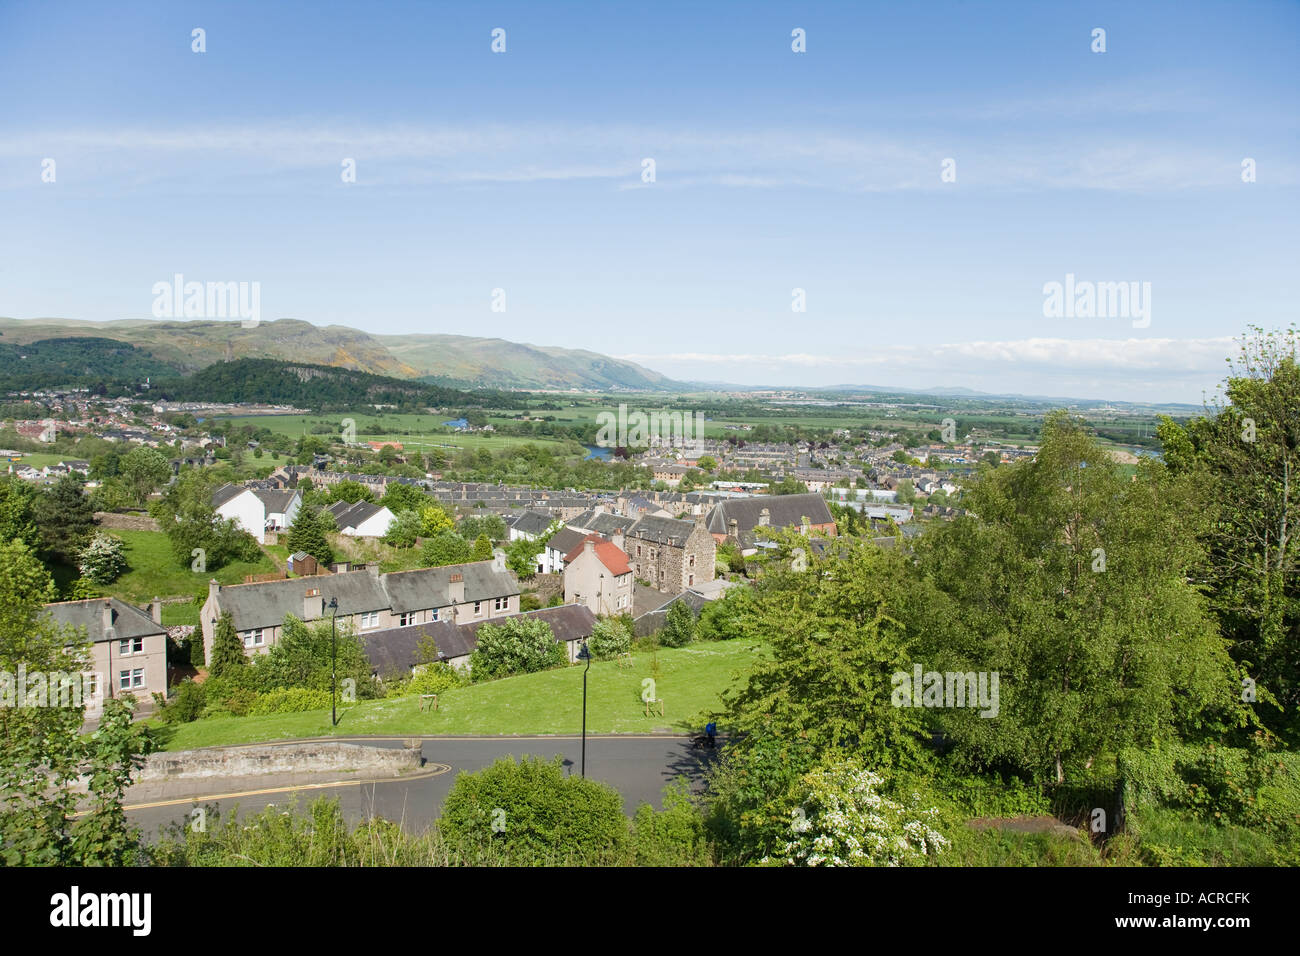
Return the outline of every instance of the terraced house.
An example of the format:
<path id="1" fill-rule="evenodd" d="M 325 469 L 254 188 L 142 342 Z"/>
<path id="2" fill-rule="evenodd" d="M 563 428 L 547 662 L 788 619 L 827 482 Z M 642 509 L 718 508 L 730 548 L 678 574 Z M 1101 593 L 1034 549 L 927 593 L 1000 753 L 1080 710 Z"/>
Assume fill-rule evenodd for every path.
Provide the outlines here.
<path id="1" fill-rule="evenodd" d="M 85 635 L 91 646 L 90 671 L 104 680 L 103 694 L 116 697 L 130 692 L 148 705 L 153 692 L 167 693 L 166 652 L 167 631 L 161 622 L 161 604 L 156 598 L 147 612 L 113 597 L 46 604 L 43 608 L 57 624 L 73 627 Z"/>
<path id="2" fill-rule="evenodd" d="M 381 574 L 377 565 L 355 571 L 250 584 L 223 586 L 211 580 L 208 598 L 200 613 L 206 657 L 210 660 L 216 620 L 228 611 L 249 655 L 263 652 L 279 639 L 286 614 L 309 622 L 331 617 L 330 601 L 337 601 L 337 620 L 341 625 L 348 621 L 363 638 L 370 632 L 444 621 L 463 624 L 510 615 L 519 611 L 519 584 L 506 565 L 501 551 L 490 561 Z"/>

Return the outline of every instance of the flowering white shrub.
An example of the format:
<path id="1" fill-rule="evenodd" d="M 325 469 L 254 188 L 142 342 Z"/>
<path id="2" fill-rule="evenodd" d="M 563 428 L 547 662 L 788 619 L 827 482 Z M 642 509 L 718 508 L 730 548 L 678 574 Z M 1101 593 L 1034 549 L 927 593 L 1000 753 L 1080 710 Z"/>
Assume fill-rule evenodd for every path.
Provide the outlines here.
<path id="1" fill-rule="evenodd" d="M 127 568 L 127 564 L 122 539 L 98 531 L 93 537 L 90 543 L 79 555 L 79 570 L 82 576 L 98 584 L 108 584 L 117 579 Z"/>
<path id="2" fill-rule="evenodd" d="M 936 808 L 920 809 L 918 795 L 910 809 L 879 794 L 883 779 L 875 772 L 865 769 L 857 759 L 850 759 L 813 771 L 802 778 L 797 791 L 798 804 L 792 812 L 790 839 L 772 862 L 810 866 L 897 866 L 917 863 L 947 847 L 948 841 L 930 825 L 938 816 Z"/>

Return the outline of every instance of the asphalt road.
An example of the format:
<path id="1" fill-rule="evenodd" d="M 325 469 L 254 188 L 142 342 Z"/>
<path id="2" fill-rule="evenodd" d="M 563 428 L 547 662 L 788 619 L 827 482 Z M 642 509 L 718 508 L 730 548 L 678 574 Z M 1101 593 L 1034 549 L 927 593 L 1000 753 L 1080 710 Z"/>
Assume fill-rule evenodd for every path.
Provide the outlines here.
<path id="1" fill-rule="evenodd" d="M 546 737 L 424 738 L 422 748 L 426 768 L 413 779 L 397 778 L 376 782 L 310 788 L 298 791 L 298 807 L 303 807 L 318 796 L 338 797 L 345 815 L 354 823 L 375 815 L 400 823 L 416 832 L 433 824 L 458 772 L 480 770 L 505 755 L 561 756 L 566 771 L 577 775 L 581 756 L 581 737 Z M 589 778 L 609 783 L 621 793 L 629 816 L 642 801 L 661 807 L 663 788 L 678 776 L 685 776 L 695 791 L 703 785 L 703 770 L 715 754 L 693 748 L 687 738 L 660 736 L 587 736 L 586 771 Z M 269 805 L 286 806 L 295 793 L 278 787 L 250 793 L 244 785 L 238 797 L 218 798 L 207 796 L 178 802 L 164 801 L 126 806 L 128 818 L 152 839 L 162 827 L 186 822 L 194 805 L 218 805 L 224 817 L 237 809 L 238 816 L 258 812 Z M 336 738 L 342 741 L 400 747 L 400 739 Z M 208 792 L 216 794 L 231 792 L 216 780 Z"/>

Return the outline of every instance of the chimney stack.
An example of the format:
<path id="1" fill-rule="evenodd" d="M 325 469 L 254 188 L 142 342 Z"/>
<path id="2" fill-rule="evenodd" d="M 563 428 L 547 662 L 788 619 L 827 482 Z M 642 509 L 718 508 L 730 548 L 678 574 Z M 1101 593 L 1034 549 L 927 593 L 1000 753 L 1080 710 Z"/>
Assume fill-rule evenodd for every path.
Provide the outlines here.
<path id="1" fill-rule="evenodd" d="M 370 563 L 367 567 L 367 569 L 372 578 L 378 578 L 380 570 L 380 563 L 376 561 Z"/>
<path id="2" fill-rule="evenodd" d="M 623 551 L 626 551 L 625 544 L 625 535 L 621 530 L 614 533 L 611 538 L 612 543 L 618 548 Z"/>
<path id="3" fill-rule="evenodd" d="M 162 607 L 161 599 L 156 595 L 150 605 L 151 617 L 155 624 L 161 625 Z"/>
<path id="4" fill-rule="evenodd" d="M 727 528 L 728 526 L 728 535 L 732 538 L 738 539 L 738 521 L 735 517 L 728 520 Z"/>
<path id="5" fill-rule="evenodd" d="M 306 621 L 312 620 L 321 616 L 321 606 L 323 599 L 319 588 L 310 588 L 305 592 L 303 604 L 303 620 Z"/>
<path id="6" fill-rule="evenodd" d="M 499 548 L 493 550 L 493 571 L 498 572 L 502 572 L 506 571 L 506 555 L 504 550 Z"/>
<path id="7" fill-rule="evenodd" d="M 453 573 L 450 577 L 448 590 L 451 603 L 456 604 L 463 603 L 465 599 L 464 584 L 463 574 L 459 573 Z"/>
<path id="8" fill-rule="evenodd" d="M 768 508 L 764 507 L 760 512 L 758 524 L 764 527 L 770 526 L 770 512 Z"/>
<path id="9" fill-rule="evenodd" d="M 114 614 L 111 598 L 104 598 L 102 602 L 101 618 L 103 630 L 107 639 L 111 639 L 114 628 Z"/>
<path id="10" fill-rule="evenodd" d="M 594 554 L 595 550 L 595 542 L 590 538 L 585 538 L 583 544 L 584 553 L 589 554 Z"/>

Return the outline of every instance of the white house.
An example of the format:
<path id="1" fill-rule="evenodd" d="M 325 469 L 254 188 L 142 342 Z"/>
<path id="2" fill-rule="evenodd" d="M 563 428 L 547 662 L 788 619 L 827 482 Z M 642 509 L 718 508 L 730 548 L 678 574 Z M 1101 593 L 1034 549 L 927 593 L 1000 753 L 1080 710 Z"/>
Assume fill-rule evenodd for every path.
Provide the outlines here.
<path id="1" fill-rule="evenodd" d="M 213 493 L 213 505 L 217 514 L 224 518 L 232 519 L 244 530 L 252 534 L 259 543 L 265 544 L 265 532 L 282 530 L 291 526 L 301 505 L 301 494 L 296 490 L 258 489 L 235 485 L 224 485 Z"/>
<path id="2" fill-rule="evenodd" d="M 387 533 L 395 518 L 394 514 L 388 507 L 361 501 L 353 504 L 343 501 L 335 503 L 326 509 L 333 517 L 340 533 L 351 536 L 364 537 L 381 537 Z"/>

